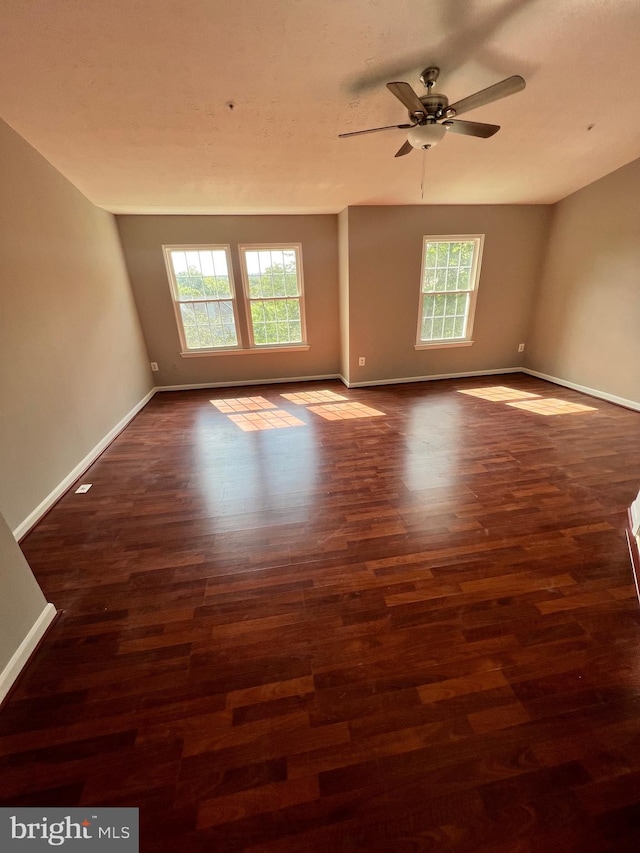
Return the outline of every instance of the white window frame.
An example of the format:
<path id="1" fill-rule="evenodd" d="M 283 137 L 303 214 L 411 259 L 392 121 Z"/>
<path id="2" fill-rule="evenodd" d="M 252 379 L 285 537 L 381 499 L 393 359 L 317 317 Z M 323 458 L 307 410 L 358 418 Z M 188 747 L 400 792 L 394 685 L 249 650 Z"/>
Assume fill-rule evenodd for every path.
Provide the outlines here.
<path id="1" fill-rule="evenodd" d="M 304 281 L 302 263 L 302 247 L 300 243 L 281 243 L 255 244 L 239 244 L 238 249 L 243 281 L 244 298 L 246 309 L 248 331 L 251 350 L 263 352 L 270 350 L 279 351 L 283 350 L 308 349 L 307 340 L 304 289 Z M 262 301 L 266 299 L 281 300 L 295 298 L 290 296 L 278 297 L 262 297 L 258 299 L 250 297 L 249 278 L 245 253 L 249 251 L 294 251 L 296 259 L 296 269 L 298 285 L 298 300 L 300 309 L 301 341 L 281 343 L 272 343 L 258 344 L 255 340 L 251 310 L 251 302 L 256 301 Z"/>
<path id="2" fill-rule="evenodd" d="M 241 332 L 238 321 L 237 296 L 233 273 L 230 244 L 173 244 L 163 246 L 164 259 L 172 298 L 175 317 L 181 345 L 181 355 L 203 355 L 238 351 L 242 349 Z M 178 251 L 187 252 L 214 251 L 225 251 L 231 295 L 227 299 L 218 298 L 195 300 L 180 299 L 177 283 L 170 253 Z M 237 344 L 213 347 L 188 348 L 184 326 L 180 308 L 180 304 L 187 303 L 200 302 L 205 303 L 227 302 L 231 300 Z"/>
<path id="3" fill-rule="evenodd" d="M 472 337 L 484 243 L 484 234 L 464 235 L 432 235 L 423 237 L 423 243 L 420 273 L 417 328 L 415 350 L 450 347 L 469 346 L 474 343 Z M 426 252 L 428 243 L 472 242 L 475 244 L 470 272 L 470 289 L 459 291 L 423 291 L 423 286 L 426 269 Z M 469 303 L 464 337 L 458 338 L 444 338 L 429 340 L 421 340 L 422 324 L 422 316 L 424 297 L 430 293 L 455 295 L 462 293 L 469 293 Z"/>

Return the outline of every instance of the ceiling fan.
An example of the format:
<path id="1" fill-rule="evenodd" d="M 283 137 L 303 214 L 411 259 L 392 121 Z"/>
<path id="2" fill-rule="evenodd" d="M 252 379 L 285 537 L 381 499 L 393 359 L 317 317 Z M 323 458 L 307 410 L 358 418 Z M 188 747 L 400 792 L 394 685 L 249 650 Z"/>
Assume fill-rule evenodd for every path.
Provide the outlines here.
<path id="1" fill-rule="evenodd" d="M 340 139 L 390 129 L 408 129 L 407 139 L 394 156 L 398 157 L 406 155 L 414 149 L 428 149 L 437 144 L 449 130 L 464 135 L 485 138 L 492 137 L 501 127 L 491 124 L 456 120 L 456 116 L 518 92 L 525 88 L 525 80 L 520 75 L 514 75 L 450 105 L 445 95 L 431 92 L 440 72 L 439 67 L 429 66 L 422 72 L 420 79 L 428 93 L 419 97 L 407 82 L 390 82 L 386 84 L 388 89 L 408 110 L 410 123 L 373 128 L 365 130 L 339 134 Z"/>

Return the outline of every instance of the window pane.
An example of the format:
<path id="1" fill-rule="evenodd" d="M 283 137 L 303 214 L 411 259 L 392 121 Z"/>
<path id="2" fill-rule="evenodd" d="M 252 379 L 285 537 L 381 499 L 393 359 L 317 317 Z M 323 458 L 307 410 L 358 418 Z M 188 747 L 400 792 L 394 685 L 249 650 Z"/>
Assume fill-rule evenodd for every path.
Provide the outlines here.
<path id="1" fill-rule="evenodd" d="M 285 290 L 287 296 L 296 296 L 299 294 L 298 285 L 298 280 L 296 272 L 285 272 Z"/>
<path id="2" fill-rule="evenodd" d="M 200 264 L 200 259 L 199 252 L 195 251 L 186 251 L 186 258 L 188 269 L 190 274 L 201 275 L 202 272 Z"/>
<path id="3" fill-rule="evenodd" d="M 421 337 L 422 340 L 430 340 L 432 335 L 432 331 L 433 321 L 427 318 L 423 318 L 422 322 Z"/>
<path id="4" fill-rule="evenodd" d="M 300 320 L 300 302 L 296 299 L 289 299 L 288 302 L 288 312 L 290 320 Z"/>
<path id="5" fill-rule="evenodd" d="M 228 268 L 226 251 L 222 250 L 212 250 L 209 254 L 210 254 L 214 272 L 217 277 L 228 277 Z"/>
<path id="6" fill-rule="evenodd" d="M 437 243 L 437 267 L 446 267 L 448 262 L 449 243 L 445 242 Z"/>
<path id="7" fill-rule="evenodd" d="M 272 268 L 272 273 L 273 287 L 274 291 L 273 295 L 279 297 L 283 297 L 287 295 L 286 290 L 284 266 L 275 264 Z"/>
<path id="8" fill-rule="evenodd" d="M 434 314 L 436 317 L 440 317 L 444 315 L 445 303 L 446 297 L 442 295 L 438 295 L 434 297 Z"/>
<path id="9" fill-rule="evenodd" d="M 432 339 L 441 339 L 443 335 L 444 322 L 444 318 L 436 318 L 433 322 L 433 326 Z"/>
<path id="10" fill-rule="evenodd" d="M 465 317 L 457 317 L 455 321 L 454 337 L 459 338 L 464 337 L 466 320 Z"/>
<path id="11" fill-rule="evenodd" d="M 435 296 L 431 295 L 427 295 L 424 297 L 423 308 L 423 317 L 434 317 Z"/>
<path id="12" fill-rule="evenodd" d="M 437 252 L 437 243 L 427 243 L 425 255 L 425 268 L 433 268 L 436 266 Z"/>
<path id="13" fill-rule="evenodd" d="M 251 302 L 251 313 L 252 321 L 254 325 L 261 322 L 264 323 L 265 319 L 265 314 L 264 303 L 257 301 Z"/>
<path id="14" fill-rule="evenodd" d="M 271 297 L 275 296 L 274 283 L 271 268 L 269 270 L 261 275 L 261 288 L 263 297 Z"/>
<path id="15" fill-rule="evenodd" d="M 455 267 L 459 266 L 461 255 L 461 243 L 457 242 L 453 242 L 450 244 L 449 259 L 449 267 Z"/>
<path id="16" fill-rule="evenodd" d="M 270 270 L 272 264 L 270 251 L 259 251 L 256 252 L 258 264 L 258 269 L 261 275 Z"/>
<path id="17" fill-rule="evenodd" d="M 215 276 L 212 252 L 202 251 L 199 254 L 200 266 L 203 276 Z"/>
<path id="18" fill-rule="evenodd" d="M 172 251 L 170 254 L 170 258 L 173 270 L 176 275 L 187 274 L 187 264 L 185 254 L 184 252 Z"/>
<path id="19" fill-rule="evenodd" d="M 206 303 L 202 302 L 203 303 L 194 303 L 194 310 L 196 318 L 197 323 L 200 324 L 208 323 L 208 315 Z"/>
<path id="20" fill-rule="evenodd" d="M 435 288 L 437 277 L 435 268 L 424 269 L 425 271 L 423 282 L 423 292 L 436 289 Z"/>
<path id="21" fill-rule="evenodd" d="M 446 286 L 447 290 L 458 290 L 458 267 L 449 268 L 447 272 Z"/>
<path id="22" fill-rule="evenodd" d="M 458 289 L 463 290 L 469 288 L 470 280 L 470 268 L 461 268 L 459 272 Z"/>
<path id="23" fill-rule="evenodd" d="M 438 269 L 436 273 L 436 278 L 435 285 L 433 289 L 439 291 L 444 291 L 446 288 L 447 276 L 447 272 L 444 268 L 442 269 Z"/>
<path id="24" fill-rule="evenodd" d="M 473 256 L 474 242 L 465 242 L 461 244 L 461 265 L 467 266 L 471 266 Z"/>
<path id="25" fill-rule="evenodd" d="M 452 338 L 454 333 L 454 325 L 455 321 L 454 317 L 446 317 L 444 322 L 443 337 L 446 338 Z"/>
<path id="26" fill-rule="evenodd" d="M 459 315 L 466 316 L 468 310 L 469 298 L 469 294 L 458 294 L 457 298 L 456 309 L 456 314 Z"/>

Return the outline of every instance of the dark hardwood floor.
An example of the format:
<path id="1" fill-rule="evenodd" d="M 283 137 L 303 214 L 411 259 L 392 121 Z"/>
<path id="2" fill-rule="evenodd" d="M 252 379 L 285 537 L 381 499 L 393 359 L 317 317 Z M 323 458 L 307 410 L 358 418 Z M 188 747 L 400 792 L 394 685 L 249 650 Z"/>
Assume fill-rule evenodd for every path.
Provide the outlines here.
<path id="1" fill-rule="evenodd" d="M 640 845 L 640 617 L 623 533 L 627 507 L 640 487 L 640 414 L 520 374 L 346 391 L 338 382 L 158 394 L 81 479 L 94 485 L 86 495 L 67 494 L 21 544 L 46 596 L 63 612 L 0 714 L 0 784 L 3 805 L 131 805 L 141 809 L 141 850 L 273 853 L 416 853 L 420 851 L 636 852 Z M 260 396 L 303 424 L 245 431 L 209 401 Z M 315 410 L 280 395 L 326 389 L 384 414 L 341 419 L 342 409 Z M 552 398 L 593 408 L 548 415 L 509 405 Z M 515 400 L 487 399 L 464 392 L 499 386 L 516 389 Z"/>

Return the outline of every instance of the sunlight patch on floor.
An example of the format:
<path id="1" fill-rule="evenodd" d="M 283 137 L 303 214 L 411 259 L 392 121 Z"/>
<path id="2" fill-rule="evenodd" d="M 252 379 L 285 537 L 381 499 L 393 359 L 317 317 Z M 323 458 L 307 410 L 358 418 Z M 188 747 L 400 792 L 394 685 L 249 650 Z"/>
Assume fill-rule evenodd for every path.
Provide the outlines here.
<path id="1" fill-rule="evenodd" d="M 254 412 L 243 414 L 231 414 L 227 417 L 243 431 L 255 431 L 277 429 L 301 426 L 306 426 L 303 421 L 283 410 L 276 409 L 272 411 L 258 412 Z"/>
<path id="2" fill-rule="evenodd" d="M 329 390 L 321 390 L 321 391 L 290 393 L 281 394 L 281 396 L 297 405 L 307 405 L 315 403 L 329 403 L 335 401 L 345 401 L 349 398 L 345 397 Z"/>
<path id="3" fill-rule="evenodd" d="M 517 408 L 522 409 L 546 416 L 565 414 L 581 413 L 589 411 L 597 411 L 596 407 L 586 406 L 581 404 L 571 403 L 563 400 L 550 398 L 528 401 L 506 403 L 508 405 Z"/>
<path id="4" fill-rule="evenodd" d="M 235 398 L 213 400 L 209 401 L 222 413 L 264 410 L 276 408 L 276 404 L 270 402 L 263 397 L 259 396 L 255 397 Z"/>
<path id="5" fill-rule="evenodd" d="M 353 403 L 347 402 L 327 405 L 309 406 L 308 410 L 315 413 L 327 420 L 341 420 L 379 416 L 385 416 L 385 413 L 374 409 L 359 403 Z"/>
<path id="6" fill-rule="evenodd" d="M 490 401 L 501 402 L 511 400 L 519 400 L 531 398 L 538 398 L 540 395 L 533 393 L 522 391 L 504 386 L 487 386 L 489 387 L 465 390 L 459 390 L 458 393 L 481 398 Z"/>

